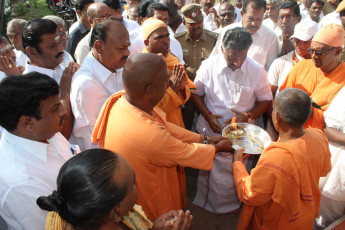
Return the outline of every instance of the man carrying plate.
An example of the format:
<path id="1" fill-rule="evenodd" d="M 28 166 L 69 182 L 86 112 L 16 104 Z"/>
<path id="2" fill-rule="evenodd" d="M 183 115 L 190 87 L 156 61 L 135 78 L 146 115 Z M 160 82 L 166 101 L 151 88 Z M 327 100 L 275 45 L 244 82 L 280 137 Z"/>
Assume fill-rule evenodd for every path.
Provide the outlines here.
<path id="1" fill-rule="evenodd" d="M 201 134 L 209 136 L 217 135 L 221 135 L 223 127 L 229 123 L 234 116 L 238 122 L 253 122 L 258 117 L 266 111 L 273 98 L 270 89 L 265 69 L 246 55 L 252 43 L 251 35 L 245 28 L 235 28 L 227 31 L 224 36 L 222 43 L 222 53 L 208 59 L 203 62 L 197 72 L 194 83 L 196 84 L 197 90 L 192 93 L 192 100 L 195 106 L 201 114 L 198 119 L 196 130 Z M 197 193 L 193 203 L 209 211 L 216 213 L 228 213 L 239 209 L 240 204 L 235 187 L 231 167 L 232 157 L 229 153 L 216 155 L 211 172 L 203 171 L 199 172 Z"/>
<path id="2" fill-rule="evenodd" d="M 327 137 L 321 130 L 314 128 L 303 129 L 304 124 L 306 123 L 309 117 L 311 105 L 311 100 L 307 93 L 301 90 L 293 88 L 289 88 L 280 92 L 274 100 L 272 116 L 273 123 L 280 136 L 279 142 L 275 142 L 265 149 L 261 155 L 257 165 L 249 175 L 245 167 L 242 162 L 242 149 L 235 151 L 232 167 L 236 186 L 240 199 L 244 204 L 238 224 L 237 229 L 245 230 L 264 229 L 277 229 L 281 230 L 290 229 L 312 229 L 315 218 L 319 215 L 320 199 L 321 195 L 319 187 L 319 178 L 326 175 L 331 169 L 330 154 Z"/>

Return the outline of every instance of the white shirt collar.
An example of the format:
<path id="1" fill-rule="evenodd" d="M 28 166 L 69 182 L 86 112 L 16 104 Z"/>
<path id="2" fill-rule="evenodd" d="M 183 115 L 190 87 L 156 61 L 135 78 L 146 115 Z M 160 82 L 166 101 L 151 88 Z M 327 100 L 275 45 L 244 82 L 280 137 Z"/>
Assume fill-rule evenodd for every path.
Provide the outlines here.
<path id="1" fill-rule="evenodd" d="M 63 70 L 64 69 L 61 65 L 61 64 L 54 69 L 54 70 L 41 67 L 29 64 L 30 63 L 26 62 L 25 71 L 25 73 L 27 73 L 35 71 L 40 73 L 45 74 L 51 77 L 52 78 L 54 78 L 54 74 L 53 76 L 55 70 L 59 69 Z"/>
<path id="2" fill-rule="evenodd" d="M 90 59 L 90 63 L 92 68 L 93 68 L 94 72 L 100 80 L 104 83 L 112 74 L 116 74 L 116 72 L 114 73 L 112 72 L 104 66 L 93 56 L 93 55 L 91 51 L 88 55 Z"/>
<path id="3" fill-rule="evenodd" d="M 49 144 L 31 140 L 17 136 L 13 134 L 12 134 L 6 130 L 3 131 L 2 138 L 14 145 L 23 147 L 28 152 L 33 156 L 45 162 L 47 162 L 47 152 Z M 48 141 L 49 143 L 54 145 L 54 147 L 56 142 L 55 139 L 55 135 L 50 139 Z"/>

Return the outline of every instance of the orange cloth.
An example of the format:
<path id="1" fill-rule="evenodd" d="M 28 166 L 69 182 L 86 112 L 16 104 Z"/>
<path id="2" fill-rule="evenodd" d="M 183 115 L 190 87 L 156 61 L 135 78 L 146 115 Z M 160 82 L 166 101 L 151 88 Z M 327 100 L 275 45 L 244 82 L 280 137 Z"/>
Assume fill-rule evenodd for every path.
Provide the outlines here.
<path id="1" fill-rule="evenodd" d="M 211 170 L 216 147 L 212 145 L 197 144 L 200 139 L 200 135 L 189 131 L 166 121 L 165 114 L 159 108 L 155 107 L 152 112 L 153 116 L 135 107 L 128 102 L 122 92 L 113 95 L 106 101 L 101 110 L 92 135 L 92 142 L 101 144 L 102 147 L 121 154 L 129 163 L 135 171 L 138 194 L 137 203 L 142 206 L 149 219 L 155 220 L 156 218 L 169 210 L 182 208 L 181 199 L 181 192 L 176 167 L 179 165 L 185 167 L 191 167 L 206 170 Z"/>
<path id="2" fill-rule="evenodd" d="M 330 73 L 326 73 L 322 72 L 320 68 L 316 68 L 312 61 L 313 60 L 302 60 L 295 65 L 291 70 L 288 75 L 284 83 L 280 86 L 280 91 L 286 88 L 297 88 L 302 90 L 306 92 L 312 98 L 314 108 L 313 109 L 313 116 L 311 116 L 304 126 L 304 128 L 310 128 L 308 127 L 323 129 L 325 124 L 323 114 L 327 109 L 330 105 L 333 99 L 337 94 L 341 88 L 345 85 L 345 63 L 341 63 Z"/>
<path id="3" fill-rule="evenodd" d="M 290 229 L 299 230 L 312 229 L 314 220 L 319 214 L 320 199 L 321 195 L 319 188 L 319 178 L 326 175 L 331 169 L 330 155 L 327 138 L 319 129 L 306 129 L 304 135 L 300 138 L 283 143 L 275 142 L 268 147 L 262 154 L 256 167 L 251 171 L 251 175 L 248 174 L 244 165 L 240 162 L 233 163 L 233 172 L 237 191 L 240 199 L 244 204 L 238 224 L 237 229 L 248 229 L 252 230 L 261 229 L 277 229 L 281 230 Z"/>
<path id="4" fill-rule="evenodd" d="M 338 25 L 334 23 L 331 23 L 319 30 L 315 35 L 312 40 L 313 41 L 319 42 L 333 47 L 342 47 L 344 43 L 344 31 L 341 25 Z"/>

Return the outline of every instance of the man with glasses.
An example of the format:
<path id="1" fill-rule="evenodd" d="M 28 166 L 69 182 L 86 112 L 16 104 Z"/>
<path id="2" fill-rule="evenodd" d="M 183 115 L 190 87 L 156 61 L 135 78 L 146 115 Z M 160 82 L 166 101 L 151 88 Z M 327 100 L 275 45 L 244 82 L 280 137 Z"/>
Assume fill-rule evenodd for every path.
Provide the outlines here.
<path id="1" fill-rule="evenodd" d="M 222 43 L 222 53 L 207 59 L 203 61 L 197 73 L 194 82 L 197 88 L 195 92 L 192 92 L 192 100 L 195 106 L 200 113 L 196 126 L 197 133 L 208 136 L 220 136 L 224 126 L 230 123 L 233 117 L 236 117 L 236 121 L 253 123 L 254 119 L 257 118 L 266 111 L 272 99 L 272 94 L 270 90 L 265 69 L 251 58 L 247 54 L 253 42 L 251 34 L 244 28 L 236 27 L 227 31 L 224 36 Z M 238 199 L 232 175 L 231 165 L 233 158 L 224 152 L 215 156 L 213 167 L 211 172 L 203 171 L 199 171 L 197 193 L 193 203 L 209 211 L 216 213 L 227 213 L 238 210 L 241 203 Z"/>
<path id="2" fill-rule="evenodd" d="M 76 60 L 77 63 L 81 65 L 91 49 L 90 44 L 92 29 L 100 22 L 111 17 L 111 12 L 109 8 L 106 4 L 99 2 L 95 2 L 97 3 L 92 3 L 88 8 L 87 13 L 88 21 L 91 27 L 91 29 L 89 33 L 79 42 L 75 51 L 74 56 Z"/>
<path id="3" fill-rule="evenodd" d="M 232 28 L 238 27 L 242 27 L 248 30 L 252 36 L 253 42 L 251 46 L 248 51 L 248 56 L 263 66 L 268 71 L 269 67 L 278 55 L 278 40 L 276 34 L 272 31 L 262 24 L 264 15 L 266 8 L 266 0 L 243 0 L 242 17 L 242 22 L 234 23 L 223 28 L 221 33 L 218 38 L 216 46 L 212 51 L 211 56 L 222 53 L 221 46 L 222 40 L 226 31 Z"/>
<path id="4" fill-rule="evenodd" d="M 344 43 L 344 31 L 342 27 L 333 23 L 321 29 L 313 38 L 309 50 L 312 60 L 304 60 L 299 62 L 292 68 L 285 81 L 280 88 L 280 90 L 291 87 L 302 89 L 310 95 L 312 100 L 312 112 L 310 117 L 304 126 L 306 128 L 310 127 L 323 129 L 325 124 L 323 112 L 326 111 L 333 99 L 341 88 L 345 85 L 345 63 L 339 61 L 339 56 L 342 51 L 342 47 Z"/>
<path id="5" fill-rule="evenodd" d="M 285 1 L 279 6 L 278 13 L 278 23 L 280 30 L 277 35 L 279 44 L 280 54 L 279 56 L 282 56 L 294 50 L 294 46 L 290 38 L 293 35 L 294 31 L 295 25 L 300 22 L 301 18 L 300 11 L 299 7 L 297 3 L 292 1 Z"/>
<path id="6" fill-rule="evenodd" d="M 24 51 L 24 49 L 22 43 L 22 34 L 23 28 L 26 22 L 26 20 L 20 19 L 13 19 L 7 23 L 7 36 L 11 43 L 14 47 L 14 51 L 16 55 L 16 59 L 18 67 L 19 66 L 25 66 L 25 61 L 26 63 L 27 56 Z"/>

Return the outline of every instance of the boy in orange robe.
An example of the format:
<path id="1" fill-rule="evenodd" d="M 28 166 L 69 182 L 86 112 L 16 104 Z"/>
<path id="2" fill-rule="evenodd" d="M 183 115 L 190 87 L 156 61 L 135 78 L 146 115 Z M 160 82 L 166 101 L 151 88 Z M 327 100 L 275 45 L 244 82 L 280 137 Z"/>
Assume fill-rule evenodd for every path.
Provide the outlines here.
<path id="1" fill-rule="evenodd" d="M 331 169 L 330 155 L 327 137 L 318 129 L 311 128 L 303 130 L 303 125 L 308 119 L 310 111 L 311 103 L 309 96 L 301 90 L 292 88 L 286 89 L 279 93 L 273 103 L 273 112 L 272 117 L 274 125 L 280 136 L 280 141 L 272 144 L 263 152 L 256 167 L 248 174 L 245 167 L 242 163 L 242 150 L 235 151 L 233 165 L 233 172 L 237 191 L 240 199 L 244 204 L 237 229 L 248 229 L 252 230 L 261 229 L 277 229 L 282 230 L 289 229 L 297 230 L 312 229 L 314 220 L 318 216 L 321 196 L 319 188 L 319 178 L 326 175 Z"/>
<path id="2" fill-rule="evenodd" d="M 152 220 L 169 210 L 182 209 L 182 195 L 176 167 L 181 166 L 207 170 L 211 170 L 215 152 L 222 151 L 228 152 L 232 149 L 230 140 L 223 137 L 206 137 L 189 131 L 166 121 L 165 113 L 156 107 L 165 94 L 169 77 L 166 64 L 163 58 L 154 54 L 136 54 L 129 58 L 124 68 L 123 81 L 126 93 L 120 92 L 111 96 L 104 105 L 97 120 L 92 136 L 92 142 L 97 143 L 102 147 L 118 153 L 126 159 L 135 171 L 138 194 L 137 204 L 141 205 L 148 217 Z M 207 144 L 199 144 L 206 140 Z"/>
<path id="3" fill-rule="evenodd" d="M 310 127 L 323 129 L 325 125 L 323 114 L 330 105 L 333 99 L 345 84 L 345 63 L 339 61 L 339 56 L 342 51 L 342 47 L 344 43 L 344 31 L 342 27 L 333 23 L 322 28 L 313 38 L 309 51 L 312 58 L 311 60 L 304 60 L 299 62 L 292 68 L 285 81 L 280 88 L 280 90 L 291 87 L 300 89 L 308 93 L 312 100 L 313 107 L 311 116 L 304 126 L 306 128 Z"/>

